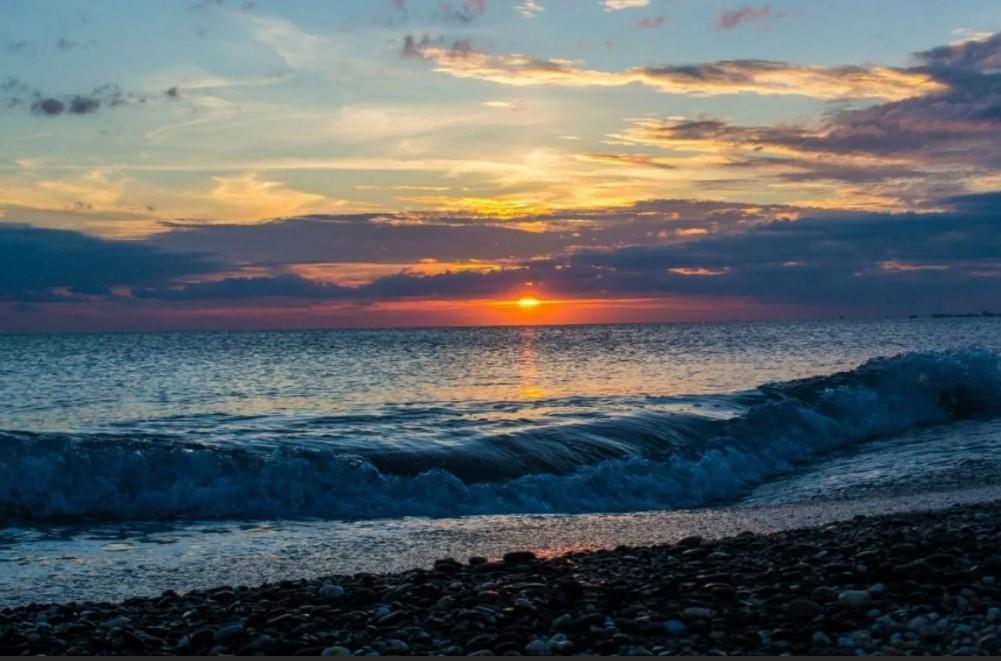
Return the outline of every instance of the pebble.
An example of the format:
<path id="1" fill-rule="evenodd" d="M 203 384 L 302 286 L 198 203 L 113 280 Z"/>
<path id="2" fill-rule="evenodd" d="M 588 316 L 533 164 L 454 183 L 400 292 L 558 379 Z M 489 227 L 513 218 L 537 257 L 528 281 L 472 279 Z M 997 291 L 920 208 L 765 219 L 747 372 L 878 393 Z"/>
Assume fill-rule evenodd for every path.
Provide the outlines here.
<path id="1" fill-rule="evenodd" d="M 1001 576 L 1001 507 L 1000 503 L 886 517 L 867 517 L 817 528 L 764 535 L 746 534 L 720 542 L 689 538 L 674 545 L 575 553 L 549 560 L 524 551 L 507 554 L 502 562 L 440 560 L 431 568 L 390 575 L 362 574 L 310 581 L 280 581 L 255 588 L 230 587 L 107 604 L 36 605 L 0 611 L 0 655 L 160 655 L 253 654 L 346 656 L 351 655 L 708 655 L 800 655 L 835 651 L 845 654 L 1001 654 L 1001 586 L 986 577 Z M 909 565 L 904 573 L 885 570 Z"/>
<path id="2" fill-rule="evenodd" d="M 320 596 L 331 601 L 339 599 L 345 595 L 345 591 L 341 586 L 330 584 L 324 584 L 319 591 Z"/>
<path id="3" fill-rule="evenodd" d="M 798 619 L 811 620 L 824 612 L 822 607 L 812 600 L 804 599 L 793 599 L 787 606 L 787 612 L 793 617 Z"/>
<path id="4" fill-rule="evenodd" d="M 352 656 L 352 652 L 348 648 L 341 646 L 329 646 L 331 647 L 324 648 L 321 653 L 321 656 Z"/>
<path id="5" fill-rule="evenodd" d="M 536 557 L 534 553 L 529 551 L 518 551 L 506 553 L 503 557 L 504 564 L 512 565 L 528 563 L 536 560 Z"/>
<path id="6" fill-rule="evenodd" d="M 862 590 L 847 590 L 842 592 L 838 596 L 838 602 L 843 605 L 852 608 L 863 608 L 869 605 L 872 600 L 872 596 L 868 591 Z"/>
<path id="7" fill-rule="evenodd" d="M 682 636 L 687 632 L 688 628 L 684 623 L 678 620 L 668 620 L 665 624 L 665 628 L 668 634 L 672 636 Z"/>
<path id="8" fill-rule="evenodd" d="M 527 654 L 534 656 L 546 656 L 550 655 L 550 649 L 547 641 L 540 639 L 535 639 L 526 645 L 524 649 Z"/>
<path id="9" fill-rule="evenodd" d="M 715 613 L 712 609 L 700 607 L 690 607 L 683 610 L 682 614 L 686 619 L 693 620 L 705 620 L 714 618 Z"/>
<path id="10" fill-rule="evenodd" d="M 830 646 L 832 642 L 830 638 L 823 632 L 818 631 L 813 634 L 812 639 L 813 644 L 819 646 Z"/>
<path id="11" fill-rule="evenodd" d="M 243 635 L 245 630 L 242 624 L 235 623 L 224 627 L 217 629 L 213 635 L 213 641 L 217 643 L 226 643 Z"/>

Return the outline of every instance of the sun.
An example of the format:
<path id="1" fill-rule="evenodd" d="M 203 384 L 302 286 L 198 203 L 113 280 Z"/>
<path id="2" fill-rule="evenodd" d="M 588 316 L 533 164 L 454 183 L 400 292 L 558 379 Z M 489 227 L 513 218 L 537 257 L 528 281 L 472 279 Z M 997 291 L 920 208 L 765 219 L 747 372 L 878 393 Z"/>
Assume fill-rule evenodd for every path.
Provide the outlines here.
<path id="1" fill-rule="evenodd" d="M 531 297 L 522 297 L 518 299 L 517 304 L 520 308 L 525 310 L 532 309 L 538 306 L 540 302 L 537 298 Z"/>

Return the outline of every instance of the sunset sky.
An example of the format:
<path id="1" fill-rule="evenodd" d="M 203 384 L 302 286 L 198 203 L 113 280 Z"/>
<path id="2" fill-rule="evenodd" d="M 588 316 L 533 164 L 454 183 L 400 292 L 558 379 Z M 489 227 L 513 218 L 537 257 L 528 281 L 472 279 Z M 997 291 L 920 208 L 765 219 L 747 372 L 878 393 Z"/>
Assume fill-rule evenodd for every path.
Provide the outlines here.
<path id="1" fill-rule="evenodd" d="M 874 316 L 1001 309 L 1001 38 L 1001 5 L 995 0 L 848 0 L 753 3 L 707 0 L 100 0 L 3 0 L 0 17 L 0 331 L 556 323 Z"/>

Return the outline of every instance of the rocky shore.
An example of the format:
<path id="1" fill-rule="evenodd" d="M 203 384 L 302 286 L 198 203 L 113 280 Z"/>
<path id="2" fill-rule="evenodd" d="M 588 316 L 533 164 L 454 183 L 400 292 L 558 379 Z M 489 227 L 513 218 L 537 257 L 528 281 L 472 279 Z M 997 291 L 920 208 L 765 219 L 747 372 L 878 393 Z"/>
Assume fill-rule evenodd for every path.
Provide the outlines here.
<path id="1" fill-rule="evenodd" d="M 291 654 L 356 655 L 783 654 L 1001 654 L 1001 502 L 900 515 L 864 517 L 820 527 L 763 535 L 747 533 L 711 543 L 692 537 L 671 545 L 584 552 L 541 560 L 529 552 L 513 552 L 500 559 L 439 560 L 433 567 L 386 575 L 362 574 L 280 582 L 253 588 L 228 587 L 106 604 L 35 605 L 0 611 L 0 654 Z"/>

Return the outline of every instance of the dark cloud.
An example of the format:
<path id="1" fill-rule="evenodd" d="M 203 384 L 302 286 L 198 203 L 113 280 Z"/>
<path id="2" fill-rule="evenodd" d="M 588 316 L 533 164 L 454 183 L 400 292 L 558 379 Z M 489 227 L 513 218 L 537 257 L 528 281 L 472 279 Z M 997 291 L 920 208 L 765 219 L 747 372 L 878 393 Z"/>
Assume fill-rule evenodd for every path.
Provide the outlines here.
<path id="1" fill-rule="evenodd" d="M 94 113 L 102 106 L 102 100 L 94 96 L 74 95 L 62 99 L 51 97 L 38 99 L 31 106 L 32 112 L 39 115 L 56 116 L 66 113 L 77 115 L 82 115 Z M 114 105 L 113 101 L 110 105 Z"/>
<path id="2" fill-rule="evenodd" d="M 768 27 L 770 20 L 774 17 L 781 17 L 783 12 L 773 12 L 770 5 L 754 6 L 745 4 L 731 10 L 724 10 L 717 16 L 716 30 L 728 30 L 754 23 L 760 27 Z"/>
<path id="3" fill-rule="evenodd" d="M 839 214 L 778 221 L 779 208 L 758 217 L 750 209 L 700 202 L 654 201 L 626 210 L 593 210 L 590 220 L 602 220 L 592 234 L 550 232 L 539 234 L 458 221 L 403 226 L 366 216 L 295 219 L 253 226 L 178 227 L 146 242 L 105 241 L 69 232 L 14 227 L 0 232 L 0 297 L 39 304 L 99 296 L 121 301 L 108 293 L 114 287 L 126 288 L 135 299 L 194 304 L 205 301 L 322 300 L 360 303 L 409 298 L 469 299 L 503 297 L 531 282 L 548 297 L 712 297 L 846 312 L 897 313 L 989 308 L 1001 298 L 1001 192 L 940 200 L 953 211 L 927 214 Z M 313 262 L 414 262 L 433 253 L 443 259 L 462 259 L 477 251 L 481 255 L 505 256 L 504 269 L 486 272 L 464 270 L 428 275 L 405 271 L 354 288 L 312 280 L 292 272 L 291 265 Z M 252 266 L 252 276 L 233 275 Z M 589 237 L 602 239 L 589 247 Z"/>
<path id="4" fill-rule="evenodd" d="M 132 292 L 137 298 L 178 301 L 221 300 L 237 300 L 275 298 L 314 299 L 333 299 L 344 298 L 356 293 L 354 290 L 327 283 L 312 281 L 293 274 L 280 274 L 272 276 L 244 277 L 233 277 L 172 287 L 163 287 L 155 289 L 137 289 Z"/>
<path id="5" fill-rule="evenodd" d="M 34 102 L 32 105 L 32 112 L 36 114 L 53 116 L 62 114 L 66 108 L 66 104 L 58 99 L 52 98 L 45 98 Z"/>
<path id="6" fill-rule="evenodd" d="M 69 51 L 77 48 L 80 44 L 74 40 L 64 37 L 60 37 L 56 42 L 56 49 L 63 51 Z"/>
<path id="7" fill-rule="evenodd" d="M 69 297 L 107 295 L 114 286 L 129 287 L 160 284 L 179 277 L 218 270 L 221 265 L 203 255 L 192 253 L 173 253 L 138 242 L 103 240 L 74 232 L 7 225 L 0 227 L 0 298 L 24 301 L 44 301 L 65 300 Z"/>
<path id="8" fill-rule="evenodd" d="M 643 18 L 636 22 L 636 27 L 640 29 L 657 29 L 662 28 L 666 21 L 666 17 L 662 15 L 652 16 Z"/>
<path id="9" fill-rule="evenodd" d="M 692 150 L 717 154 L 732 168 L 753 171 L 748 179 L 772 176 L 778 181 L 799 182 L 828 180 L 862 185 L 892 183 L 894 188 L 882 190 L 915 206 L 948 193 L 941 188 L 948 183 L 953 194 L 963 191 L 971 177 L 993 175 L 1001 165 L 1001 34 L 988 39 L 934 49 L 913 55 L 914 68 L 899 70 L 905 75 L 926 75 L 939 86 L 922 94 L 860 108 L 852 107 L 831 110 L 819 123 L 758 126 L 737 125 L 714 118 L 658 121 L 643 117 L 621 135 L 627 140 L 672 151 Z M 683 75 L 709 82 L 733 73 L 706 64 L 669 68 L 673 79 Z M 847 67 L 844 72 L 859 74 L 858 69 Z M 925 182 L 924 193 L 917 180 Z"/>
<path id="10" fill-rule="evenodd" d="M 232 262 L 274 265 L 302 262 L 367 262 L 390 263 L 413 262 L 423 258 L 432 258 L 445 261 L 471 258 L 496 259 L 527 257 L 563 249 L 574 240 L 570 232 L 537 234 L 481 223 L 456 223 L 449 219 L 425 223 L 380 222 L 377 216 L 317 216 L 282 220 L 252 225 L 202 225 L 176 226 L 170 231 L 151 238 L 150 243 L 176 251 L 205 250 L 222 255 Z"/>
<path id="11" fill-rule="evenodd" d="M 94 113 L 103 108 L 113 108 L 126 105 L 144 105 L 150 98 L 145 95 L 123 91 L 117 84 L 109 83 L 95 87 L 90 92 L 79 94 L 55 95 L 46 94 L 15 78 L 11 77 L 0 83 L 0 103 L 9 108 L 28 107 L 33 114 L 45 117 L 55 117 L 66 114 L 71 115 L 85 115 Z M 163 93 L 163 98 L 174 101 L 181 96 L 178 87 L 171 87 Z"/>
<path id="12" fill-rule="evenodd" d="M 986 39 L 965 41 L 966 42 L 938 47 L 912 55 L 912 59 L 917 66 L 925 67 L 942 70 L 963 70 L 981 72 L 1001 72 L 1001 34 L 996 34 Z"/>
<path id="13" fill-rule="evenodd" d="M 764 304 L 775 303 L 832 310 L 878 313 L 898 313 L 994 307 L 1001 296 L 1001 230 L 999 194 L 990 205 L 995 215 L 934 214 L 930 215 L 862 215 L 764 224 L 743 232 L 669 244 L 580 251 L 558 258 L 526 262 L 522 269 L 490 273 L 457 273 L 431 276 L 401 275 L 378 280 L 367 288 L 373 296 L 449 297 L 502 295 L 528 280 L 549 295 L 573 297 L 649 297 L 685 295 L 746 298 Z"/>
<path id="14" fill-rule="evenodd" d="M 471 40 L 465 39 L 453 40 L 449 42 L 442 36 L 434 37 L 425 34 L 419 37 L 407 33 L 404 38 L 399 57 L 427 60 L 428 56 L 427 49 L 446 49 L 454 57 L 460 57 L 474 52 L 474 47 Z"/>
<path id="15" fill-rule="evenodd" d="M 470 23 L 484 14 L 487 9 L 487 4 L 486 0 L 464 0 L 460 3 L 456 1 L 455 3 L 449 0 L 440 0 L 436 14 L 436 18 L 448 22 L 454 22 L 466 24 Z"/>
<path id="16" fill-rule="evenodd" d="M 694 226 L 712 232 L 736 231 L 758 223 L 797 214 L 799 210 L 779 205 L 758 205 L 678 200 L 653 200 L 627 208 L 580 210 L 532 216 L 524 220 L 546 224 L 548 231 L 539 233 L 520 230 L 515 223 L 487 223 L 483 218 L 443 214 L 415 216 L 317 216 L 285 219 L 249 225 L 218 224 L 178 225 L 148 240 L 151 244 L 174 251 L 210 251 L 233 263 L 271 265 L 313 262 L 411 263 L 427 258 L 448 262 L 469 259 L 492 260 L 528 259 L 587 246 L 629 244 L 663 240 Z"/>
<path id="17" fill-rule="evenodd" d="M 17 40 L 7 41 L 3 46 L 3 50 L 9 54 L 14 55 L 20 55 L 33 56 L 37 54 L 37 48 L 28 40 Z"/>
<path id="18" fill-rule="evenodd" d="M 68 111 L 73 114 L 88 114 L 93 112 L 100 108 L 101 102 L 95 98 L 80 96 L 73 96 L 70 100 Z"/>

